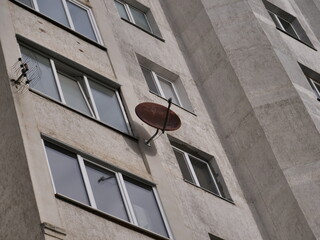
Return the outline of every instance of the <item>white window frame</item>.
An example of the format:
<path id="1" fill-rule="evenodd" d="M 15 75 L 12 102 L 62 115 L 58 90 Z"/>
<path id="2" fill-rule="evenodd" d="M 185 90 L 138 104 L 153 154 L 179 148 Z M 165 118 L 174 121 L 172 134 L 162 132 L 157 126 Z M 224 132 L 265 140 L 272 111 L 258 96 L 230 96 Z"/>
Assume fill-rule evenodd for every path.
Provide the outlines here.
<path id="1" fill-rule="evenodd" d="M 84 35 L 79 32 L 77 32 L 74 26 L 74 24 L 72 20 L 70 12 L 67 6 L 67 1 L 68 1 L 74 4 L 83 9 L 87 12 L 91 25 L 98 43 L 102 45 L 103 45 L 103 42 L 95 20 L 91 9 L 85 5 L 77 1 L 73 0 L 61 0 L 62 2 L 63 7 L 67 17 L 67 19 L 71 29 L 85 37 L 88 38 L 88 37 Z M 31 3 L 36 11 L 42 14 L 37 3 L 38 0 L 31 0 Z M 43 14 L 43 15 L 47 16 L 44 14 Z M 54 21 L 56 20 L 54 19 L 53 19 Z"/>
<path id="2" fill-rule="evenodd" d="M 98 167 L 98 168 L 106 170 L 115 174 L 115 177 L 122 201 L 123 201 L 124 207 L 130 223 L 138 227 L 159 235 L 159 234 L 152 231 L 144 228 L 138 225 L 138 222 L 135 214 L 133 208 L 123 177 L 123 175 L 121 172 L 110 169 L 100 165 L 90 160 L 86 159 L 79 154 L 71 150 L 62 147 L 58 145 L 55 145 L 61 148 L 71 152 L 75 154 L 77 158 L 80 170 L 81 176 L 83 180 L 85 189 L 88 196 L 90 207 L 105 214 L 109 215 L 118 219 L 121 221 L 126 221 L 106 212 L 104 212 L 98 209 L 95 200 L 93 192 L 91 187 L 90 182 L 85 165 L 85 162 L 87 162 Z M 169 239 L 174 239 L 166 216 L 162 205 L 157 191 L 155 187 L 143 181 L 140 181 L 135 178 L 129 177 L 137 182 L 140 182 L 151 187 L 157 205 L 166 230 L 169 237 Z M 54 181 L 49 161 L 46 150 L 45 142 L 46 140 L 42 139 L 42 145 L 44 149 L 46 160 L 50 175 L 52 187 L 54 194 L 64 195 L 60 193 L 56 190 Z M 65 196 L 65 197 L 82 205 L 87 205 L 83 203 Z M 46 141 L 50 143 L 50 141 Z"/>
<path id="3" fill-rule="evenodd" d="M 150 71 L 152 79 L 153 79 L 156 87 L 159 92 L 160 93 L 154 93 L 158 95 L 159 95 L 163 98 L 167 99 L 162 88 L 160 84 L 160 81 L 158 77 L 162 77 L 160 78 L 170 84 L 175 95 L 178 101 L 178 103 L 177 104 L 182 107 L 184 107 L 182 103 L 181 99 L 178 93 L 177 89 L 173 81 L 168 80 L 162 76 L 161 76 L 157 74 L 152 70 L 151 70 L 148 68 L 141 65 L 141 67 L 149 71 Z M 154 91 L 149 90 L 152 92 Z"/>
<path id="4" fill-rule="evenodd" d="M 63 67 L 60 72 L 60 74 L 64 75 L 73 80 L 76 81 L 80 89 L 80 91 L 83 96 L 92 118 L 94 118 L 101 122 L 99 115 L 92 93 L 88 78 L 85 74 L 78 70 L 70 67 L 72 69 L 78 72 L 81 76 L 81 80 L 74 79 L 74 77 L 70 77 L 67 73 L 65 73 Z M 49 60 L 55 83 L 56 83 L 58 95 L 59 95 L 60 101 L 53 98 L 49 96 L 42 92 L 32 88 L 33 90 L 54 100 L 60 102 L 66 106 L 73 109 L 78 112 L 81 112 L 66 103 L 62 88 L 60 82 L 58 75 L 58 71 L 56 67 L 56 62 L 63 63 L 53 59 L 49 56 L 39 51 L 33 49 L 27 46 L 28 45 L 20 44 L 25 48 L 36 54 L 43 56 Z M 104 87 L 109 89 L 115 92 L 121 112 L 125 122 L 129 135 L 133 135 L 129 120 L 126 113 L 119 91 L 116 89 L 106 85 L 99 81 L 95 81 L 96 82 Z M 115 128 L 108 124 L 103 122 L 105 124 L 117 130 L 123 132 L 119 129 Z M 83 81 L 85 89 L 84 90 L 82 86 L 79 81 Z M 21 52 L 20 50 L 20 55 L 22 55 Z M 85 94 L 87 92 L 88 96 Z M 91 81 L 94 81 L 92 78 Z"/>
<path id="5" fill-rule="evenodd" d="M 119 0 L 114 0 L 117 2 L 123 5 L 124 7 L 130 22 L 131 22 L 137 26 L 141 28 L 139 25 L 137 25 L 131 12 L 130 7 L 131 7 L 142 13 L 144 15 L 144 19 L 145 18 L 151 33 L 153 33 L 153 32 L 152 28 L 150 24 L 147 16 L 146 13 L 135 7 L 124 2 Z"/>
<path id="6" fill-rule="evenodd" d="M 211 168 L 208 162 L 197 157 L 176 147 L 174 146 L 172 146 L 173 149 L 183 154 L 186 164 L 190 172 L 190 174 L 193 180 L 195 185 L 199 187 L 203 188 L 200 184 L 196 174 L 195 172 L 189 156 L 190 156 L 199 161 L 206 164 L 207 168 L 212 179 L 219 196 L 223 198 L 225 197 L 221 194 L 221 191 L 212 172 Z M 205 189 L 209 191 L 211 190 L 204 188 Z"/>
<path id="7" fill-rule="evenodd" d="M 267 11 L 272 14 L 275 18 L 277 22 L 281 28 L 281 30 L 282 30 L 287 33 L 292 36 L 292 35 L 293 34 L 291 34 L 288 32 L 287 31 L 284 27 L 280 20 L 278 19 L 281 19 L 289 24 L 292 28 L 296 36 L 293 36 L 294 37 L 298 38 L 300 41 L 301 39 L 299 35 L 296 30 L 292 24 L 292 23 L 285 19 L 279 16 L 273 12 L 269 10 Z"/>
<path id="8" fill-rule="evenodd" d="M 312 85 L 314 91 L 318 99 L 320 98 L 320 92 L 317 87 L 318 85 L 320 89 L 320 84 L 316 81 L 309 77 L 308 78 L 309 80 Z"/>

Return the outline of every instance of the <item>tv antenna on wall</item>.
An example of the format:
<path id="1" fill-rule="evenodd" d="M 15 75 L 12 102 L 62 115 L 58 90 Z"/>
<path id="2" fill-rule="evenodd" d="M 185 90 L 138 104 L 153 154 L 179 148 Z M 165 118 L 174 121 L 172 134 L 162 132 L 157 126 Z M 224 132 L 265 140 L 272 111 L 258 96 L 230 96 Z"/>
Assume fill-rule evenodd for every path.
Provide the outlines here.
<path id="1" fill-rule="evenodd" d="M 11 71 L 13 77 L 11 81 L 17 90 L 18 92 L 22 92 L 25 88 L 25 86 L 29 84 L 33 81 L 34 82 L 38 81 L 41 77 L 41 71 L 38 62 L 32 58 L 26 57 L 28 56 L 23 56 L 23 58 L 20 57 L 16 63 L 12 66 Z"/>
<path id="2" fill-rule="evenodd" d="M 162 134 L 166 131 L 173 131 L 179 129 L 181 125 L 181 123 L 180 119 L 176 113 L 171 110 L 170 109 L 172 101 L 171 97 L 168 100 L 168 107 L 163 106 L 159 104 L 148 102 L 140 103 L 140 104 L 136 106 L 135 111 L 137 115 L 142 121 L 150 126 L 155 128 L 157 129 L 155 133 L 150 139 L 146 140 L 145 139 L 145 144 L 149 146 L 150 146 L 150 143 L 158 134 L 160 130 Z"/>

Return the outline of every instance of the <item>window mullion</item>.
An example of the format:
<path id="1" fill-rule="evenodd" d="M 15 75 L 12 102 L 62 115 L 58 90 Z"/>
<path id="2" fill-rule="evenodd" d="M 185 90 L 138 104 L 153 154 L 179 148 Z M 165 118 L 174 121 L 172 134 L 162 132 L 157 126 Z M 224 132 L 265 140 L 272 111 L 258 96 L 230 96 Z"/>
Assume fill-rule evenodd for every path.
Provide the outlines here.
<path id="1" fill-rule="evenodd" d="M 125 205 L 129 218 L 130 222 L 134 224 L 134 225 L 138 225 L 138 222 L 135 216 L 132 204 L 127 190 L 125 184 L 123 177 L 121 173 L 116 173 L 116 177 L 118 181 L 121 194 L 122 194 Z"/>
<path id="2" fill-rule="evenodd" d="M 193 179 L 194 180 L 196 185 L 199 186 L 200 186 L 200 184 L 197 177 L 195 172 L 194 170 L 188 154 L 185 152 L 183 152 L 185 159 L 191 174 Z"/>
<path id="3" fill-rule="evenodd" d="M 155 187 L 152 187 L 152 190 L 156 200 L 158 206 L 165 226 L 165 228 L 168 234 L 170 239 L 174 239 L 172 234 L 171 229 L 169 224 L 164 210 L 161 203 L 160 198 L 157 191 Z"/>
<path id="4" fill-rule="evenodd" d="M 49 172 L 51 180 L 52 186 L 53 186 L 54 194 L 55 194 L 57 193 L 54 182 L 53 176 L 51 170 L 51 168 L 49 162 L 49 158 L 48 158 L 46 149 L 45 144 L 43 139 L 41 139 L 45 155 L 48 167 L 49 167 Z"/>
<path id="5" fill-rule="evenodd" d="M 82 87 L 79 81 L 77 81 L 77 83 L 79 87 L 80 91 L 83 96 L 86 103 L 92 116 L 95 116 L 90 104 L 89 103 L 86 95 L 83 89 L 82 88 Z"/>
<path id="6" fill-rule="evenodd" d="M 136 24 L 132 14 L 130 8 L 128 4 L 124 3 L 124 6 L 127 13 L 130 21 L 135 24 Z"/>
<path id="7" fill-rule="evenodd" d="M 217 190 L 219 195 L 222 196 L 221 192 L 220 191 L 219 187 L 213 174 L 210 168 L 208 163 L 206 161 L 206 165 L 210 174 L 211 177 Z"/>
<path id="8" fill-rule="evenodd" d="M 33 5 L 35 10 L 39 12 L 39 10 L 40 12 L 39 7 L 37 3 L 37 0 L 32 0 Z"/>
<path id="9" fill-rule="evenodd" d="M 61 102 L 65 104 L 66 104 L 66 103 L 62 90 L 59 79 L 55 65 L 53 60 L 51 59 L 50 58 L 50 62 L 52 69 L 53 73 L 57 88 L 58 88 L 58 92 L 60 96 Z"/>
<path id="10" fill-rule="evenodd" d="M 129 121 L 128 119 L 123 105 L 118 91 L 115 91 L 116 96 L 121 110 L 123 116 L 127 127 L 130 135 L 132 135 L 133 134 L 131 130 Z"/>
<path id="11" fill-rule="evenodd" d="M 96 106 L 91 90 L 88 79 L 85 75 L 83 76 L 84 80 L 85 86 L 87 90 L 89 97 L 89 102 L 90 102 L 93 109 L 94 115 L 98 120 L 101 120 Z"/>
<path id="12" fill-rule="evenodd" d="M 81 172 L 83 180 L 84 180 L 86 190 L 89 198 L 90 204 L 93 208 L 97 208 L 97 206 L 94 197 L 92 189 L 90 183 L 89 178 L 87 174 L 83 158 L 79 155 L 77 153 L 77 157 Z"/>
<path id="13" fill-rule="evenodd" d="M 62 1 L 66 15 L 71 29 L 75 30 L 75 28 L 72 20 L 71 15 L 67 6 L 67 5 L 66 1 L 68 0 L 62 0 Z"/>
<path id="14" fill-rule="evenodd" d="M 151 71 L 152 77 L 161 96 L 165 98 L 165 96 L 160 84 L 160 83 L 156 74 L 154 71 Z"/>

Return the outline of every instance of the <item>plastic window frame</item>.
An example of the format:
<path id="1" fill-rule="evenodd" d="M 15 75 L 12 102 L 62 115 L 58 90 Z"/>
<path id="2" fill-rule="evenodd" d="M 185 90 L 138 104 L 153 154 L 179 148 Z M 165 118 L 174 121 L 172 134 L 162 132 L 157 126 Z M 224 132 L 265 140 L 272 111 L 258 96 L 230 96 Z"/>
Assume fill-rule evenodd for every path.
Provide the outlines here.
<path id="1" fill-rule="evenodd" d="M 291 22 L 279 16 L 275 13 L 269 10 L 267 11 L 272 14 L 275 18 L 277 22 L 281 28 L 281 30 L 282 30 L 290 35 L 293 35 L 289 33 L 284 27 L 280 20 L 280 19 L 286 22 L 290 25 L 293 30 L 295 34 L 295 36 L 292 36 L 299 39 L 300 41 L 301 39 L 298 33 L 294 27 Z"/>
<path id="2" fill-rule="evenodd" d="M 89 38 L 88 37 L 77 31 L 74 26 L 70 12 L 67 6 L 67 1 L 68 1 L 74 4 L 83 9 L 87 12 L 90 22 L 91 25 L 98 43 L 102 45 L 103 45 L 103 42 L 95 20 L 91 9 L 83 4 L 77 1 L 73 0 L 61 0 L 69 25 L 69 28 L 87 38 Z M 31 0 L 31 3 L 36 11 L 46 16 L 48 16 L 41 12 L 37 3 L 38 0 Z M 51 19 L 55 21 L 57 20 L 53 19 Z M 15 0 L 17 1 L 19 0 Z"/>
<path id="3" fill-rule="evenodd" d="M 64 73 L 63 68 L 62 69 L 61 74 L 65 75 L 77 82 L 78 85 L 88 107 L 91 114 L 90 118 L 91 117 L 101 122 L 97 108 L 92 94 L 90 85 L 87 76 L 82 72 L 74 68 L 67 66 L 70 68 L 78 72 L 82 79 L 83 80 L 85 89 L 83 87 L 79 82 L 79 80 L 73 78 L 68 76 L 68 74 Z M 42 56 L 48 59 L 50 63 L 51 69 L 52 70 L 57 89 L 60 100 L 53 99 L 57 101 L 70 108 L 76 111 L 88 116 L 88 115 L 74 108 L 66 103 L 60 82 L 58 75 L 58 70 L 57 70 L 55 62 L 64 63 L 54 59 L 47 55 L 24 44 L 19 44 L 34 53 Z M 118 90 L 99 81 L 90 78 L 91 81 L 94 81 L 101 85 L 105 88 L 107 88 L 115 92 L 119 106 L 127 128 L 128 134 L 132 136 L 133 134 L 128 117 L 125 110 L 120 94 Z M 37 90 L 30 87 L 35 91 L 52 99 L 53 98 L 40 91 Z M 121 132 L 124 132 L 119 129 L 114 128 Z M 106 123 L 104 123 L 108 126 L 112 126 Z M 20 56 L 22 55 L 19 48 Z M 88 96 L 84 93 L 87 92 Z"/>
<path id="4" fill-rule="evenodd" d="M 120 194 L 125 209 L 129 220 L 127 221 L 118 217 L 102 211 L 104 213 L 118 219 L 122 221 L 128 222 L 147 231 L 154 232 L 144 228 L 138 225 L 138 222 L 135 214 L 133 208 L 123 177 L 122 171 L 116 171 L 96 163 L 83 157 L 79 154 L 71 150 L 67 149 L 62 146 L 51 143 L 62 149 L 64 149 L 73 153 L 76 155 L 81 175 L 87 195 L 89 201 L 90 207 L 96 210 L 101 211 L 97 207 L 93 193 L 88 175 L 85 166 L 85 161 L 96 166 L 101 169 L 106 170 L 115 174 L 115 177 Z M 166 231 L 170 239 L 174 239 L 165 213 L 155 186 L 151 186 L 151 185 L 144 182 L 128 176 L 130 178 L 137 182 L 140 182 L 151 187 L 157 206 L 159 209 L 161 218 L 162 218 Z M 46 161 L 49 171 L 53 192 L 55 194 L 59 194 L 64 196 L 82 205 L 85 204 L 62 194 L 57 192 L 52 174 L 50 165 L 49 160 L 47 155 L 45 142 L 52 142 L 42 139 L 41 140 L 45 155 Z"/>
<path id="5" fill-rule="evenodd" d="M 194 184 L 199 187 L 203 188 L 211 192 L 210 189 L 207 189 L 201 186 L 199 182 L 198 178 L 195 172 L 189 156 L 190 156 L 199 161 L 206 164 L 207 168 L 208 171 L 218 192 L 218 195 L 223 198 L 225 197 L 221 194 L 221 191 L 212 172 L 212 171 L 208 162 L 199 158 L 174 146 L 172 146 L 173 149 L 183 154 L 184 158 L 184 159 L 189 170 L 192 178 L 194 180 Z"/>
<path id="6" fill-rule="evenodd" d="M 149 31 L 145 29 L 143 30 L 145 30 L 153 34 L 154 34 L 154 33 L 150 24 L 147 16 L 146 13 L 135 7 L 131 5 L 119 0 L 114 0 L 117 2 L 123 5 L 126 12 L 128 16 L 130 22 L 131 22 L 136 25 L 140 27 L 138 24 L 137 25 L 132 14 L 130 8 L 131 7 L 135 9 L 143 14 L 148 26 L 150 30 L 151 31 Z"/>
<path id="7" fill-rule="evenodd" d="M 152 70 L 143 66 L 140 66 L 143 68 L 149 71 L 150 71 L 152 78 L 154 82 L 159 93 L 154 93 L 166 99 L 168 99 L 165 95 L 163 90 L 160 84 L 160 80 L 159 80 L 158 76 L 165 81 L 170 84 L 175 95 L 178 101 L 178 103 L 177 104 L 182 107 L 184 107 L 182 103 L 181 99 L 178 93 L 177 89 L 173 81 L 168 80 L 162 76 L 161 76 L 157 74 Z"/>

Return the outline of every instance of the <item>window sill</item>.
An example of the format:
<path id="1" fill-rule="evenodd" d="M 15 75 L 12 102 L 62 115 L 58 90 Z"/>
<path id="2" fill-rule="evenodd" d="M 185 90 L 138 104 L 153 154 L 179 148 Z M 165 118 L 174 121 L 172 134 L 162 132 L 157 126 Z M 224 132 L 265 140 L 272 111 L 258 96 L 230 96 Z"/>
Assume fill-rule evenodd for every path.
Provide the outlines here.
<path id="1" fill-rule="evenodd" d="M 197 116 L 195 113 L 190 110 L 187 109 L 179 105 L 172 102 L 173 105 L 181 109 L 182 109 L 187 112 L 195 116 Z M 149 92 L 166 101 L 167 103 L 168 99 L 165 98 L 150 90 L 149 91 Z"/>
<path id="2" fill-rule="evenodd" d="M 10 0 L 10 1 L 28 11 L 38 16 L 55 25 L 59 27 L 85 41 L 105 51 L 107 50 L 106 47 L 105 47 L 97 42 L 96 42 L 77 32 L 72 29 L 61 24 L 49 17 L 19 2 L 15 0 Z"/>
<path id="3" fill-rule="evenodd" d="M 31 88 L 29 88 L 29 91 L 37 95 L 53 102 L 76 113 L 81 115 L 86 118 L 91 120 L 103 126 L 113 130 L 117 132 L 126 136 L 135 141 L 138 141 L 138 139 L 132 135 L 129 134 L 121 131 L 100 121 L 77 110 L 52 98 L 38 91 Z"/>
<path id="4" fill-rule="evenodd" d="M 58 199 L 66 202 L 76 206 L 82 209 L 99 216 L 116 223 L 120 225 L 138 232 L 158 240 L 169 240 L 169 238 L 159 235 L 158 234 L 148 230 L 132 224 L 129 222 L 123 220 L 114 216 L 108 214 L 97 209 L 91 207 L 75 200 L 71 199 L 70 198 L 56 192 L 55 197 Z"/>
<path id="5" fill-rule="evenodd" d="M 312 46 L 313 45 L 307 44 L 307 43 L 292 35 L 278 27 L 276 27 L 276 29 L 282 32 L 298 41 L 312 49 L 316 51 L 318 50 L 316 49 Z"/>
<path id="6" fill-rule="evenodd" d="M 121 17 L 122 20 L 132 25 L 146 33 L 154 37 L 163 42 L 165 42 L 165 40 L 159 36 L 152 33 L 146 30 L 131 22 L 126 19 Z"/>
<path id="7" fill-rule="evenodd" d="M 198 186 L 195 184 L 185 179 L 183 179 L 185 182 L 194 186 L 205 191 L 206 192 L 211 194 L 217 197 L 230 203 L 234 205 L 236 204 L 230 199 L 225 198 L 221 196 L 206 189 L 200 186 Z"/>

